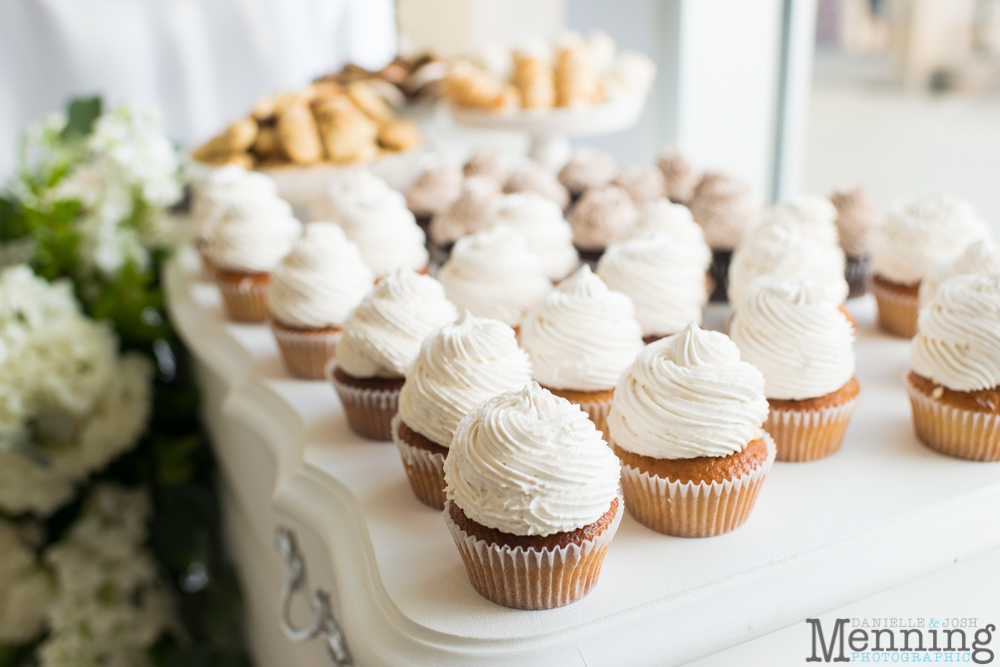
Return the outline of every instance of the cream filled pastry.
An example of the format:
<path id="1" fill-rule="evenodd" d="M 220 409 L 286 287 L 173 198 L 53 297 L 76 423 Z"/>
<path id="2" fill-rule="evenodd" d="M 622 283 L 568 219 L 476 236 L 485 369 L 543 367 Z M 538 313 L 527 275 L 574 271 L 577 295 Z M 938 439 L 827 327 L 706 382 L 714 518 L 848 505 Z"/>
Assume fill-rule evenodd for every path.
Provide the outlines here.
<path id="1" fill-rule="evenodd" d="M 408 209 L 419 217 L 428 217 L 446 210 L 457 200 L 461 192 L 463 177 L 461 170 L 450 165 L 441 163 L 427 168 L 410 187 L 405 194 Z"/>
<path id="2" fill-rule="evenodd" d="M 529 251 L 541 261 L 543 271 L 550 280 L 557 281 L 565 277 L 579 265 L 579 256 L 572 243 L 572 232 L 558 205 L 536 193 L 527 192 L 505 196 L 494 210 L 489 221 L 490 226 L 506 225 L 518 232 L 526 239 Z"/>
<path id="3" fill-rule="evenodd" d="M 542 270 L 541 262 L 529 251 L 524 237 L 510 227 L 500 225 L 485 231 L 463 237 L 456 244 L 449 260 L 441 267 L 438 276 L 448 298 L 460 309 L 467 309 L 476 316 L 497 319 L 513 327 L 519 326 L 526 312 L 541 301 L 552 289 L 551 281 Z"/>
<path id="4" fill-rule="evenodd" d="M 429 263 L 429 255 L 426 248 L 426 235 L 416 222 L 414 214 L 392 197 L 367 201 L 358 201 L 349 206 L 342 207 L 338 221 L 348 237 L 357 244 L 365 261 L 378 277 L 400 269 L 424 271 Z"/>
<path id="5" fill-rule="evenodd" d="M 739 245 L 749 230 L 757 224 L 762 208 L 763 202 L 753 191 L 749 184 L 737 178 L 718 172 L 707 172 L 701 179 L 694 191 L 689 206 L 695 221 L 702 226 L 709 246 L 717 250 L 732 250 Z"/>
<path id="6" fill-rule="evenodd" d="M 846 254 L 850 257 L 860 258 L 867 254 L 870 234 L 881 222 L 883 217 L 865 189 L 861 186 L 850 189 L 839 189 L 832 194 L 830 199 L 837 211 L 836 225 L 840 242 Z"/>
<path id="7" fill-rule="evenodd" d="M 559 172 L 558 176 L 559 182 L 566 187 L 571 194 L 577 196 L 592 188 L 602 188 L 610 184 L 618 173 L 616 161 L 610 154 L 590 147 L 579 147 L 573 151 L 568 161 Z"/>
<path id="8" fill-rule="evenodd" d="M 499 182 L 489 177 L 478 176 L 466 178 L 463 184 L 459 198 L 445 211 L 434 216 L 429 231 L 432 241 L 441 246 L 450 245 L 463 236 L 483 230 L 488 226 L 488 221 L 494 209 L 502 199 Z"/>
<path id="9" fill-rule="evenodd" d="M 937 265 L 931 271 L 921 282 L 919 290 L 920 305 L 924 306 L 932 301 L 938 288 L 945 280 L 956 275 L 1000 272 L 1000 249 L 988 237 L 971 243 L 957 258 Z"/>
<path id="10" fill-rule="evenodd" d="M 533 160 L 525 160 L 511 169 L 503 187 L 505 193 L 535 192 L 557 204 L 561 209 L 565 209 L 569 202 L 569 194 L 567 190 L 557 179 L 555 175 Z"/>
<path id="11" fill-rule="evenodd" d="M 211 256 L 217 267 L 229 271 L 245 273 L 269 273 L 290 250 L 302 231 L 302 225 L 292 214 L 286 202 L 278 199 L 270 199 L 271 204 L 249 207 L 231 208 L 216 227 L 211 245 Z"/>
<path id="12" fill-rule="evenodd" d="M 641 328 L 635 317 L 632 301 L 622 293 L 613 291 L 585 265 L 550 292 L 541 303 L 529 312 L 521 325 L 521 344 L 531 357 L 535 379 L 548 388 L 578 391 L 598 391 L 612 389 L 621 373 L 632 361 L 643 345 Z"/>
<path id="13" fill-rule="evenodd" d="M 584 250 L 603 250 L 633 222 L 637 215 L 636 207 L 625 190 L 616 186 L 609 186 L 605 188 L 588 190 L 572 209 L 569 215 L 569 221 L 573 234 L 574 245 Z"/>
<path id="14" fill-rule="evenodd" d="M 347 238 L 340 227 L 331 222 L 316 222 L 307 225 L 304 234 L 296 241 L 292 250 L 273 271 L 269 299 L 271 315 L 286 326 L 303 329 L 328 327 L 342 324 L 354 308 L 372 288 L 375 276 L 364 262 L 356 245 Z"/>
<path id="15" fill-rule="evenodd" d="M 703 311 L 708 299 L 708 291 L 705 276 L 711 260 L 711 252 L 703 240 L 699 244 L 687 244 L 665 232 L 653 232 L 611 245 L 598 263 L 597 274 L 611 289 L 627 295 L 634 304 L 636 318 L 645 337 L 662 336 L 681 332 L 691 323 L 701 324 Z"/>
<path id="16" fill-rule="evenodd" d="M 638 207 L 666 196 L 666 184 L 663 174 L 656 165 L 635 165 L 625 168 L 615 179 L 613 183 L 626 191 Z"/>
<path id="17" fill-rule="evenodd" d="M 340 370 L 355 378 L 402 378 L 419 352 L 421 344 L 425 337 L 436 329 L 458 318 L 455 306 L 446 298 L 443 287 L 435 279 L 404 270 L 400 270 L 385 276 L 354 310 L 344 323 L 344 332 L 336 348 L 337 363 Z"/>
<path id="18" fill-rule="evenodd" d="M 764 395 L 764 377 L 756 367 L 741 359 L 738 347 L 722 333 L 703 330 L 691 323 L 684 331 L 646 346 L 619 380 L 615 392 L 615 403 L 608 421 L 614 443 L 626 451 L 658 459 L 686 459 L 728 456 L 741 451 L 751 442 L 761 437 L 762 425 L 768 414 L 768 405 Z"/>
<path id="19" fill-rule="evenodd" d="M 664 177 L 666 196 L 672 201 L 678 203 L 688 203 L 691 199 L 700 177 L 688 161 L 679 151 L 672 147 L 665 147 L 659 154 L 657 165 Z"/>
<path id="20" fill-rule="evenodd" d="M 532 383 L 519 390 L 503 393 L 480 404 L 459 423 L 445 465 L 448 499 L 459 506 L 472 521 L 507 534 L 523 536 L 546 536 L 554 533 L 574 531 L 597 521 L 605 515 L 618 495 L 620 464 L 587 417 L 578 407 Z"/>

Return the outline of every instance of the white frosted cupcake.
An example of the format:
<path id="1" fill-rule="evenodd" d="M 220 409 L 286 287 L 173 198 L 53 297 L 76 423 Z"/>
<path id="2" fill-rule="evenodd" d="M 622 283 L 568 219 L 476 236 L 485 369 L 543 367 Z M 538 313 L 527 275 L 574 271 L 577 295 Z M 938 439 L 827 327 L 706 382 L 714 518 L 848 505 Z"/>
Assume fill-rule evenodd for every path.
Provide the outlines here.
<path id="1" fill-rule="evenodd" d="M 327 187 L 327 199 L 313 207 L 310 211 L 311 218 L 315 220 L 329 220 L 340 223 L 342 212 L 346 209 L 359 205 L 370 204 L 374 202 L 389 203 L 403 207 L 407 204 L 403 195 L 389 186 L 385 181 L 366 169 L 359 168 L 349 170 L 331 181 Z"/>
<path id="2" fill-rule="evenodd" d="M 988 237 L 971 243 L 956 259 L 938 264 L 929 272 L 921 282 L 919 292 L 919 302 L 921 308 L 932 301 L 939 286 L 948 278 L 959 275 L 1000 272 L 1000 249 Z"/>
<path id="3" fill-rule="evenodd" d="M 619 494 L 620 464 L 581 409 L 531 383 L 522 389 L 501 394 L 482 403 L 460 421 L 444 466 L 447 486 L 444 515 L 473 585 L 481 595 L 498 604 L 519 609 L 550 609 L 575 602 L 590 592 L 597 582 L 603 558 L 622 518 L 622 500 Z"/>
<path id="4" fill-rule="evenodd" d="M 431 221 L 429 233 L 436 250 L 435 260 L 442 264 L 446 261 L 452 245 L 463 236 L 485 230 L 489 225 L 489 220 L 494 210 L 503 197 L 499 183 L 491 178 L 483 176 L 465 178 L 459 198 L 445 211 L 434 216 Z"/>
<path id="5" fill-rule="evenodd" d="M 348 316 L 374 285 L 374 274 L 364 262 L 356 245 L 347 238 L 340 227 L 330 222 L 316 222 L 307 225 L 304 234 L 296 242 L 292 250 L 273 271 L 269 295 L 271 326 L 287 367 L 296 376 L 311 379 L 322 379 L 327 362 L 334 356 L 336 343 L 339 339 Z"/>
<path id="6" fill-rule="evenodd" d="M 621 241 L 649 234 L 661 233 L 667 233 L 678 242 L 687 246 L 700 248 L 707 247 L 704 233 L 699 225 L 694 221 L 689 209 L 681 204 L 676 204 L 665 198 L 647 203 L 643 206 L 634 222 L 625 229 L 615 240 Z"/>
<path id="7" fill-rule="evenodd" d="M 920 311 L 918 329 L 910 348 L 911 372 L 906 376 L 916 434 L 927 446 L 949 456 L 978 461 L 1000 461 L 1000 272 L 955 275 L 947 279 L 939 286 L 930 302 Z"/>
<path id="8" fill-rule="evenodd" d="M 764 427 L 777 444 L 777 459 L 784 461 L 808 461 L 830 456 L 839 448 L 849 420 L 858 400 L 859 387 L 855 378 L 854 327 L 835 302 L 830 301 L 824 290 L 814 283 L 790 281 L 773 275 L 758 279 L 749 285 L 739 304 L 730 326 L 730 334 L 743 359 L 759 368 L 765 379 L 765 392 L 771 409 Z"/>
<path id="9" fill-rule="evenodd" d="M 513 329 L 497 320 L 475 317 L 465 310 L 456 322 L 446 325 L 426 338 L 416 359 L 408 371 L 399 398 L 399 411 L 393 422 L 392 436 L 401 454 L 412 489 L 420 501 L 432 507 L 443 510 L 445 499 L 444 463 L 459 421 L 478 404 L 496 395 L 521 388 L 531 381 L 531 365 L 527 355 L 518 345 Z"/>
<path id="10" fill-rule="evenodd" d="M 711 251 L 702 239 L 700 244 L 689 244 L 665 231 L 639 236 L 611 245 L 598 263 L 597 274 L 610 289 L 623 293 L 631 299 L 635 308 L 635 317 L 641 326 L 645 343 L 685 330 L 690 323 L 701 324 L 704 309 L 709 295 L 706 274 L 711 262 Z"/>
<path id="11" fill-rule="evenodd" d="M 258 201 L 278 198 L 278 190 L 275 181 L 264 174 L 247 170 L 236 165 L 227 165 L 213 170 L 203 179 L 192 186 L 191 218 L 195 231 L 198 249 L 207 264 L 210 259 L 209 249 L 215 228 L 231 208 L 238 208 Z"/>
<path id="12" fill-rule="evenodd" d="M 606 419 L 613 401 L 615 382 L 643 346 L 642 329 L 636 320 L 633 304 L 624 294 L 612 290 L 585 265 L 560 284 L 537 306 L 530 311 L 522 323 L 520 341 L 532 360 L 534 379 L 547 389 L 578 405 L 587 413 L 602 432 L 607 433 Z"/>
<path id="13" fill-rule="evenodd" d="M 550 280 L 557 282 L 565 277 L 579 266 L 579 256 L 572 243 L 572 232 L 558 205 L 536 193 L 519 193 L 505 196 L 494 210 L 489 221 L 490 226 L 507 225 L 519 233 L 526 239 L 529 251 L 541 261 L 543 271 Z"/>
<path id="14" fill-rule="evenodd" d="M 410 270 L 425 274 L 430 272 L 430 259 L 426 246 L 426 236 L 417 224 L 414 215 L 394 197 L 357 202 L 342 208 L 338 220 L 348 238 L 357 244 L 364 260 L 376 275 L 380 277 L 401 269 Z"/>
<path id="15" fill-rule="evenodd" d="M 683 537 L 710 537 L 730 531 L 743 524 L 751 511 L 764 478 L 775 457 L 775 445 L 761 426 L 769 408 L 764 397 L 764 379 L 758 369 L 741 359 L 739 349 L 722 333 L 702 330 L 692 323 L 682 332 L 646 346 L 617 383 L 615 404 L 608 419 L 613 449 L 622 461 L 622 485 L 628 510 L 642 524 L 658 532 Z"/>
<path id="16" fill-rule="evenodd" d="M 873 274 L 870 285 L 878 303 L 879 323 L 886 332 L 905 337 L 911 337 L 916 333 L 920 283 L 937 264 L 955 259 L 972 242 L 988 237 L 988 228 L 968 203 L 944 194 L 935 194 L 911 201 L 892 210 L 884 223 L 875 230 L 870 240 L 870 252 Z"/>
<path id="17" fill-rule="evenodd" d="M 397 411 L 398 396 L 407 371 L 417 356 L 424 338 L 440 327 L 455 320 L 458 314 L 453 304 L 446 299 L 443 288 L 435 279 L 409 271 L 402 270 L 385 276 L 351 313 L 344 324 L 343 333 L 336 347 L 336 358 L 327 366 L 327 372 L 341 400 L 349 426 L 355 432 L 367 438 L 382 440 L 391 440 L 391 422 Z"/>
<path id="18" fill-rule="evenodd" d="M 529 251 L 524 237 L 509 227 L 501 225 L 463 238 L 456 243 L 450 259 L 441 268 L 437 277 L 444 287 L 447 297 L 460 309 L 467 309 L 476 316 L 497 319 L 512 327 L 519 327 L 527 311 L 540 302 L 552 289 L 551 281 L 544 274 L 540 261 Z"/>

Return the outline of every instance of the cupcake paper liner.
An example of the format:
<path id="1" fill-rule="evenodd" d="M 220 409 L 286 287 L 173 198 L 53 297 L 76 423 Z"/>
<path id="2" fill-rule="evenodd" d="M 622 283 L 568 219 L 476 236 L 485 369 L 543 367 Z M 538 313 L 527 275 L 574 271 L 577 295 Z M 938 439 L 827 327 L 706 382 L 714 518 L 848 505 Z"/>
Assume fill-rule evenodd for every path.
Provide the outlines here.
<path id="1" fill-rule="evenodd" d="M 959 408 L 946 404 L 922 393 L 908 381 L 907 386 L 912 408 L 914 428 L 917 436 L 928 447 L 948 456 L 975 461 L 993 462 L 1000 461 L 1000 415 Z"/>
<path id="2" fill-rule="evenodd" d="M 344 384 L 335 378 L 336 361 L 331 361 L 326 369 L 327 375 L 339 395 L 349 426 L 355 433 L 369 439 L 388 441 L 392 440 L 391 422 L 397 412 L 399 389 L 394 390 L 361 388 Z"/>
<path id="3" fill-rule="evenodd" d="M 541 549 L 503 546 L 481 540 L 467 533 L 455 523 L 450 514 L 451 500 L 445 502 L 444 518 L 460 552 L 472 584 L 481 595 L 498 604 L 508 607 L 527 610 L 552 609 L 570 604 L 586 596 L 596 585 L 607 549 L 620 523 L 623 512 L 623 498 L 619 493 L 619 504 L 616 513 L 608 527 L 594 539 L 566 546 Z"/>
<path id="4" fill-rule="evenodd" d="M 845 278 L 849 286 L 849 291 L 848 298 L 856 298 L 865 295 L 868 291 L 868 280 L 870 272 L 870 264 L 867 256 L 857 257 L 847 256 L 845 266 Z"/>
<path id="5" fill-rule="evenodd" d="M 911 339 L 917 332 L 917 323 L 919 311 L 919 296 L 903 295 L 884 288 L 875 281 L 869 281 L 869 290 L 875 296 L 878 308 L 878 320 L 881 328 L 891 334 Z"/>
<path id="6" fill-rule="evenodd" d="M 272 322 L 271 327 L 286 366 L 291 373 L 297 377 L 308 379 L 325 379 L 325 366 L 335 355 L 335 345 L 342 335 L 342 330 L 333 331 L 319 330 L 312 331 L 304 330 L 294 330 L 276 325 Z"/>
<path id="7" fill-rule="evenodd" d="M 777 448 L 777 460 L 788 462 L 800 462 L 816 460 L 832 455 L 839 449 L 847 426 L 858 401 L 856 397 L 841 405 L 814 410 L 785 410 L 770 408 L 768 417 L 763 426 L 764 430 L 773 438 Z"/>
<path id="8" fill-rule="evenodd" d="M 398 412 L 393 418 L 391 424 L 392 439 L 399 450 L 409 482 L 414 493 L 421 502 L 433 508 L 440 510 L 444 509 L 446 497 L 445 492 L 444 464 L 445 456 L 422 448 L 413 446 L 403 441 L 399 434 L 399 426 L 402 421 L 402 416 Z"/>
<path id="9" fill-rule="evenodd" d="M 772 438 L 766 432 L 762 435 L 768 450 L 767 459 L 758 467 L 735 478 L 719 482 L 680 482 L 643 472 L 629 465 L 622 466 L 622 485 L 628 511 L 637 521 L 656 532 L 679 537 L 699 538 L 716 536 L 733 530 L 745 522 L 753 508 L 762 483 L 776 456 L 776 447 Z"/>
<path id="10" fill-rule="evenodd" d="M 262 323 L 267 320 L 269 313 L 268 297 L 269 283 L 254 281 L 249 278 L 234 283 L 216 280 L 229 319 L 239 322 L 250 323 Z"/>

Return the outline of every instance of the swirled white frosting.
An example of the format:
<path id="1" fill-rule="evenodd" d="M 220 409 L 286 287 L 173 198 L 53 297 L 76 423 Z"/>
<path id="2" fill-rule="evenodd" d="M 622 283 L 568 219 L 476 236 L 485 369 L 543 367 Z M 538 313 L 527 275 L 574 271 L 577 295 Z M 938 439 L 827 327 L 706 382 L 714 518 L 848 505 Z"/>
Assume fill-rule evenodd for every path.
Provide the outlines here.
<path id="1" fill-rule="evenodd" d="M 754 192 L 749 184 L 737 178 L 718 172 L 705 172 L 695 189 L 688 205 L 696 222 L 702 226 L 706 240 L 712 249 L 725 250 L 732 250 L 742 242 L 745 235 L 758 223 L 763 203 L 760 197 Z"/>
<path id="2" fill-rule="evenodd" d="M 261 206 L 246 210 L 242 207 L 229 209 L 216 228 L 211 243 L 210 250 L 214 263 L 220 268 L 239 272 L 256 273 L 269 273 L 290 250 L 302 231 L 302 224 L 291 215 L 290 207 L 282 200 L 274 198 L 261 201 Z M 286 206 L 272 206 L 263 202 L 281 203 Z"/>
<path id="3" fill-rule="evenodd" d="M 314 222 L 306 226 L 304 234 L 296 242 L 292 250 L 273 271 L 269 295 L 271 315 L 285 325 L 298 328 L 319 328 L 342 324 L 353 309 L 373 287 L 374 274 L 364 262 L 356 245 L 347 238 L 340 226 L 330 222 Z"/>
<path id="4" fill-rule="evenodd" d="M 467 177 L 463 183 L 459 198 L 445 211 L 434 216 L 430 224 L 429 233 L 434 243 L 444 246 L 453 243 L 463 236 L 483 230 L 488 226 L 488 221 L 494 209 L 502 199 L 500 184 L 493 179 L 485 176 Z"/>
<path id="5" fill-rule="evenodd" d="M 731 304 L 738 308 L 743 291 L 750 282 L 763 275 L 774 275 L 793 280 L 809 280 L 821 286 L 829 299 L 840 305 L 846 300 L 849 290 L 844 274 L 845 256 L 839 245 L 829 245 L 803 234 L 797 226 L 771 224 L 755 229 L 740 247 L 734 252 L 729 271 L 728 295 Z"/>
<path id="6" fill-rule="evenodd" d="M 589 147 L 579 147 L 574 150 L 569 159 L 557 175 L 559 180 L 572 194 L 581 194 L 588 189 L 605 187 L 614 179 L 618 172 L 617 164 L 613 156 L 605 152 Z"/>
<path id="7" fill-rule="evenodd" d="M 405 383 L 399 397 L 399 411 L 408 426 L 440 446 L 449 447 L 459 420 L 484 400 L 505 392 L 520 389 L 531 380 L 531 365 L 526 352 L 519 348 L 513 329 L 497 320 L 475 317 L 466 309 L 456 322 L 446 325 L 426 338 L 415 361 L 407 373 Z"/>
<path id="8" fill-rule="evenodd" d="M 667 233 L 677 243 L 684 244 L 700 254 L 706 252 L 711 256 L 711 251 L 708 247 L 702 229 L 694 220 L 688 208 L 682 204 L 675 204 L 664 197 L 644 205 L 635 221 L 618 236 L 616 242 L 653 233 Z"/>
<path id="9" fill-rule="evenodd" d="M 953 276 L 966 274 L 1000 272 L 1000 249 L 988 237 L 972 243 L 954 260 L 941 263 L 935 266 L 921 282 L 919 292 L 919 302 L 921 307 L 930 303 L 941 283 Z"/>
<path id="10" fill-rule="evenodd" d="M 463 178 L 462 170 L 447 164 L 436 164 L 427 168 L 406 192 L 407 207 L 416 215 L 433 215 L 444 211 L 454 203 L 460 195 Z"/>
<path id="11" fill-rule="evenodd" d="M 784 225 L 795 226 L 804 235 L 812 238 L 825 245 L 839 246 L 838 231 L 836 225 L 837 211 L 833 204 L 826 198 L 814 196 L 799 195 L 792 197 L 766 209 L 761 217 L 759 225 Z"/>
<path id="12" fill-rule="evenodd" d="M 911 366 L 915 372 L 951 390 L 966 392 L 1000 387 L 1000 272 L 958 275 L 945 280 L 937 290 L 932 301 L 920 311 L 917 334 L 911 343 L 910 354 Z"/>
<path id="13" fill-rule="evenodd" d="M 723 333 L 702 330 L 692 323 L 681 333 L 657 341 L 645 347 L 618 382 L 608 422 L 611 440 L 621 448 L 639 455 L 662 459 L 688 459 L 706 456 L 723 457 L 742 451 L 748 444 L 761 436 L 761 427 L 768 414 L 768 405 L 764 393 L 764 379 L 760 371 L 749 363 L 740 360 L 740 351 Z"/>
<path id="14" fill-rule="evenodd" d="M 385 181 L 366 169 L 358 168 L 349 170 L 330 182 L 327 188 L 327 200 L 311 213 L 316 218 L 342 223 L 342 215 L 345 210 L 358 205 L 372 206 L 376 204 L 392 205 L 400 207 L 406 207 L 405 197 L 399 192 L 391 188 Z"/>
<path id="15" fill-rule="evenodd" d="M 739 349 L 742 358 L 760 369 L 765 379 L 765 393 L 768 398 L 797 400 L 820 397 L 838 390 L 853 377 L 855 369 L 854 328 L 835 302 L 830 301 L 824 290 L 815 283 L 792 281 L 773 276 L 764 276 L 750 284 L 737 307 L 730 328 L 730 336 Z"/>
<path id="16" fill-rule="evenodd" d="M 611 289 L 627 295 L 634 303 L 636 320 L 641 324 L 643 336 L 672 334 L 683 331 L 691 322 L 701 325 L 704 307 L 708 299 L 706 272 L 711 261 L 711 252 L 702 240 L 702 246 L 690 246 L 678 242 L 667 233 L 661 232 L 636 237 L 610 246 L 601 258 L 597 267 L 597 274 Z"/>
<path id="17" fill-rule="evenodd" d="M 258 202 L 264 199 L 277 199 L 278 193 L 277 185 L 273 179 L 262 173 L 247 170 L 235 165 L 227 165 L 213 170 L 202 180 L 194 186 L 191 214 L 191 218 L 199 237 L 208 240 L 212 238 L 215 227 L 229 209 L 247 205 L 247 202 Z"/>
<path id="18" fill-rule="evenodd" d="M 913 285 L 919 283 L 933 268 L 935 264 L 955 259 L 971 242 L 988 237 L 988 228 L 967 202 L 944 194 L 936 194 L 916 199 L 892 210 L 883 224 L 872 233 L 869 250 L 873 269 L 882 278 L 901 285 Z"/>
<path id="19" fill-rule="evenodd" d="M 558 205 L 536 193 L 529 192 L 506 195 L 492 213 L 489 222 L 491 226 L 506 225 L 517 231 L 526 239 L 529 250 L 541 261 L 543 273 L 551 280 L 558 281 L 565 277 L 579 265 L 579 256 L 572 243 L 572 232 Z"/>
<path id="20" fill-rule="evenodd" d="M 577 247 L 588 250 L 603 250 L 634 221 L 638 213 L 634 204 L 628 194 L 623 189 L 616 186 L 609 186 L 604 188 L 588 190 L 570 211 L 569 217 L 574 243 Z"/>
<path id="21" fill-rule="evenodd" d="M 513 167 L 508 175 L 503 187 L 503 191 L 508 194 L 527 192 L 534 192 L 541 195 L 557 204 L 561 210 L 566 208 L 569 202 L 569 192 L 557 179 L 554 173 L 547 170 L 535 161 L 528 159 Z"/>
<path id="22" fill-rule="evenodd" d="M 509 534 L 543 536 L 580 529 L 598 520 L 607 512 L 619 491 L 620 463 L 587 416 L 576 406 L 531 382 L 520 390 L 503 393 L 482 403 L 460 421 L 444 467 L 447 497 L 477 523 Z"/>
<path id="23" fill-rule="evenodd" d="M 406 270 L 399 270 L 384 277 L 354 310 L 344 324 L 344 332 L 336 347 L 337 364 L 347 374 L 357 378 L 394 378 L 403 377 L 418 353 L 424 338 L 436 329 L 456 319 L 457 312 L 453 304 L 446 299 L 443 288 L 435 279 Z"/>
<path id="24" fill-rule="evenodd" d="M 643 346 L 641 327 L 635 318 L 633 303 L 624 294 L 610 290 L 599 277 L 593 274 L 587 265 L 583 265 L 571 276 L 558 285 L 542 302 L 527 314 L 520 328 L 521 345 L 529 353 L 534 369 L 534 379 L 549 388 L 582 391 L 599 391 L 613 388 L 619 376 Z"/>
<path id="25" fill-rule="evenodd" d="M 615 178 L 614 184 L 624 189 L 637 207 L 641 207 L 647 203 L 666 197 L 666 182 L 662 172 L 656 165 L 634 165 L 626 168 Z"/>
<path id="26" fill-rule="evenodd" d="M 447 297 L 460 309 L 467 309 L 476 316 L 497 319 L 513 327 L 520 325 L 527 311 L 540 302 L 552 288 L 552 284 L 543 271 L 539 259 L 529 251 L 524 237 L 509 227 L 501 225 L 460 239 L 455 245 L 450 258 L 441 268 L 437 277 L 444 287 Z"/>
<path id="27" fill-rule="evenodd" d="M 343 207 L 338 221 L 349 238 L 357 244 L 365 261 L 378 277 L 399 269 L 423 270 L 430 261 L 426 246 L 426 235 L 416 222 L 414 214 L 394 199 L 377 199 L 367 202 L 359 201 L 349 206 Z"/>

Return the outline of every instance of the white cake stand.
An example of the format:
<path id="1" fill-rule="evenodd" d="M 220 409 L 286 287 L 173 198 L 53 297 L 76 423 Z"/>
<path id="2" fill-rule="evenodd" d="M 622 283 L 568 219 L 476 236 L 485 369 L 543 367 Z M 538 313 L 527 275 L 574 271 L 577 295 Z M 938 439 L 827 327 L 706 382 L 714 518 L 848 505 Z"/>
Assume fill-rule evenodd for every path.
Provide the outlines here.
<path id="1" fill-rule="evenodd" d="M 487 129 L 526 132 L 531 138 L 529 156 L 548 168 L 555 169 L 561 166 L 569 156 L 570 150 L 568 138 L 576 136 L 593 136 L 613 133 L 629 128 L 637 122 L 644 108 L 648 90 L 637 94 L 624 96 L 608 102 L 587 107 L 538 110 L 521 110 L 494 112 L 473 108 L 450 105 L 451 114 L 458 124 Z"/>

